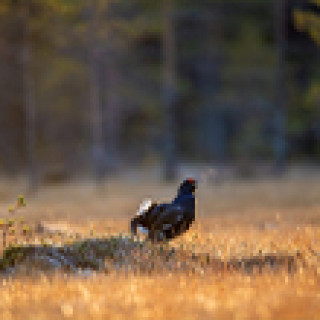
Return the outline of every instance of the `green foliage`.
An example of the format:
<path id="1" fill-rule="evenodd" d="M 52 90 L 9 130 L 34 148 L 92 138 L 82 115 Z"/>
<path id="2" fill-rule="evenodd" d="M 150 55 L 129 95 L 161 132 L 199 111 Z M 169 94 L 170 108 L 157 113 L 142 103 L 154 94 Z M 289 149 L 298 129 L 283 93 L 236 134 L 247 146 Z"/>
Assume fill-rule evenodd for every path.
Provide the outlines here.
<path id="1" fill-rule="evenodd" d="M 19 195 L 17 198 L 17 206 L 20 207 L 25 207 L 26 205 L 26 203 L 23 195 Z"/>
<path id="2" fill-rule="evenodd" d="M 126 152 L 139 155 L 144 159 L 157 159 L 163 134 L 162 126 L 165 116 L 162 97 L 163 67 L 162 45 L 164 28 L 163 20 L 163 1 L 137 0 L 96 0 L 92 1 L 80 0 L 1 0 L 0 5 L 0 46 L 13 61 L 6 72 L 4 56 L 0 56 L 4 62 L 0 66 L 5 78 L 11 81 L 8 86 L 13 88 L 6 105 L 14 111 L 11 127 L 13 137 L 23 135 L 24 112 L 20 84 L 21 72 L 19 51 L 25 39 L 25 31 L 29 29 L 32 52 L 32 67 L 35 83 L 37 135 L 36 152 L 42 163 L 71 171 L 75 159 L 87 161 L 88 150 L 91 146 L 89 125 L 90 117 L 90 67 L 91 51 L 97 52 L 100 101 L 104 108 L 103 117 L 105 122 L 109 117 L 107 106 L 111 95 L 120 107 L 119 118 L 121 123 L 118 145 Z M 218 142 L 212 138 L 211 123 L 204 125 L 208 119 L 220 112 L 225 119 L 236 112 L 245 123 L 252 109 L 265 114 L 258 121 L 257 128 L 251 129 L 251 122 L 243 126 L 226 123 L 225 128 L 237 127 L 237 132 L 231 138 L 226 131 L 226 152 L 239 154 L 242 147 L 249 153 L 269 154 L 268 146 L 261 133 L 262 127 L 273 107 L 276 58 L 272 12 L 273 1 L 218 1 L 198 2 L 187 0 L 173 1 L 172 14 L 175 18 L 174 33 L 176 40 L 177 98 L 176 103 L 178 118 L 176 129 L 179 152 L 191 158 L 196 155 L 201 160 L 207 157 L 206 148 Z M 291 97 L 288 104 L 288 127 L 302 129 L 314 117 L 319 117 L 319 97 L 317 75 L 312 75 L 315 80 L 301 93 L 293 81 L 288 84 Z M 293 14 L 297 29 L 307 33 L 320 44 L 319 17 L 315 13 L 298 10 Z M 12 146 L 12 150 L 22 150 L 16 157 L 25 163 L 23 141 L 18 145 Z M 108 74 L 111 65 L 115 70 L 110 77 L 116 83 L 115 88 L 109 91 Z M 288 61 L 288 78 L 293 78 L 295 62 Z M 209 137 L 209 143 L 201 146 L 203 136 Z M 18 206 L 25 206 L 25 200 L 18 200 Z M 10 206 L 9 212 L 14 214 L 15 210 Z M 16 133 L 18 129 L 23 131 L 20 135 Z M 319 0 L 314 0 L 315 5 L 319 5 Z M 12 137 L 7 141 L 17 141 Z M 19 124 L 17 112 L 21 119 Z"/>
<path id="3" fill-rule="evenodd" d="M 23 234 L 25 235 L 29 233 L 30 231 L 30 227 L 26 224 L 24 224 L 22 228 Z"/>
<path id="4" fill-rule="evenodd" d="M 312 78 L 309 85 L 306 89 L 302 96 L 303 97 L 298 98 L 301 105 L 295 108 L 293 114 L 294 123 L 301 127 L 307 123 L 308 126 L 312 122 L 319 121 L 320 117 L 320 111 L 319 107 L 320 99 L 320 92 L 319 88 L 320 80 L 320 73 L 313 72 Z M 314 10 L 312 11 L 305 11 L 298 9 L 294 13 L 294 21 L 296 28 L 300 31 L 307 33 L 314 42 L 320 47 L 320 17 L 319 13 Z M 312 1 L 315 5 L 320 7 L 320 0 L 314 0 Z"/>
<path id="5" fill-rule="evenodd" d="M 15 219 L 11 218 L 10 220 L 9 218 L 8 225 L 10 227 L 14 226 L 15 222 Z"/>
<path id="6" fill-rule="evenodd" d="M 7 268 L 16 266 L 19 263 L 23 260 L 26 256 L 31 254 L 33 250 L 33 248 L 28 246 L 27 247 L 21 246 L 14 246 L 10 245 L 9 247 L 4 250 L 2 258 L 0 260 L 0 270 L 4 272 Z"/>
<path id="7" fill-rule="evenodd" d="M 267 142 L 263 136 L 259 121 L 257 119 L 253 119 L 250 121 L 246 122 L 241 131 L 238 137 L 235 142 L 234 149 L 235 155 L 242 160 L 249 160 L 249 161 L 257 159 L 266 159 L 270 157 L 272 153 L 270 146 Z"/>
<path id="8" fill-rule="evenodd" d="M 314 118 L 320 118 L 320 79 L 316 79 L 311 82 L 311 83 L 305 95 L 305 108 L 311 112 L 311 116 Z"/>
<path id="9" fill-rule="evenodd" d="M 294 13 L 294 19 L 296 27 L 301 31 L 307 32 L 314 41 L 319 45 L 320 45 L 320 18 L 319 14 L 315 12 L 309 11 L 296 10 Z M 318 1 L 314 1 L 315 4 L 319 6 L 320 2 Z"/>

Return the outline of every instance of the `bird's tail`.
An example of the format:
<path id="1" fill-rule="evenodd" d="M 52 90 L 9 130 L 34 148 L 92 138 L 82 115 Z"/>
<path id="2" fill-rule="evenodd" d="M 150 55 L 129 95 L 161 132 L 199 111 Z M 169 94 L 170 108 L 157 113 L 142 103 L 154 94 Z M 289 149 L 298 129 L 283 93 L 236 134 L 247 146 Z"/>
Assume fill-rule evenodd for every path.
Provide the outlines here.
<path id="1" fill-rule="evenodd" d="M 131 233 L 135 235 L 137 234 L 138 222 L 138 217 L 136 217 L 132 219 L 130 225 Z"/>

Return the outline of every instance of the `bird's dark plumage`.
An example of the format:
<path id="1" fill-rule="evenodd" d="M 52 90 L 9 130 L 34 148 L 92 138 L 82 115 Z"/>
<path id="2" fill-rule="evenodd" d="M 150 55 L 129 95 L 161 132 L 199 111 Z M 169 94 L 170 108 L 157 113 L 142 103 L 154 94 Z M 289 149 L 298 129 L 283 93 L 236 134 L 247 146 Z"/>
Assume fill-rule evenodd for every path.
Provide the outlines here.
<path id="1" fill-rule="evenodd" d="M 148 234 L 149 239 L 156 242 L 171 239 L 187 231 L 195 219 L 195 197 L 196 181 L 191 178 L 185 180 L 180 184 L 177 195 L 171 203 L 158 204 L 150 201 L 144 206 L 140 206 L 140 211 L 131 221 L 131 232 L 136 235 L 138 227 L 142 227 Z"/>

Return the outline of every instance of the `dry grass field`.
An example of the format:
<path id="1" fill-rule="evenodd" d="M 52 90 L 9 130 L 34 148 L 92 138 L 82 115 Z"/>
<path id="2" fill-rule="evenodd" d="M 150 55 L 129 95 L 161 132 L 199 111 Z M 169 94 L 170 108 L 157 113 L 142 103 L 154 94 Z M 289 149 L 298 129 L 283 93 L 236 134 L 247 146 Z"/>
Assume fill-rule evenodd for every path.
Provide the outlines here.
<path id="1" fill-rule="evenodd" d="M 142 199 L 149 196 L 159 201 L 170 199 L 176 192 L 176 185 L 163 185 L 151 182 L 130 182 L 110 181 L 98 196 L 91 184 L 73 184 L 54 187 L 42 187 L 38 195 L 33 197 L 24 196 L 28 205 L 8 213 L 8 208 L 16 203 L 16 196 L 23 191 L 23 185 L 7 181 L 0 182 L 0 216 L 6 235 L 5 244 L 1 238 L 0 319 L 190 319 L 320 319 L 320 176 L 314 175 L 307 177 L 291 177 L 275 180 L 248 182 L 226 182 L 219 185 L 200 183 L 198 192 L 197 221 L 187 234 L 169 243 L 154 246 L 140 238 L 133 239 L 128 233 L 128 222 Z"/>

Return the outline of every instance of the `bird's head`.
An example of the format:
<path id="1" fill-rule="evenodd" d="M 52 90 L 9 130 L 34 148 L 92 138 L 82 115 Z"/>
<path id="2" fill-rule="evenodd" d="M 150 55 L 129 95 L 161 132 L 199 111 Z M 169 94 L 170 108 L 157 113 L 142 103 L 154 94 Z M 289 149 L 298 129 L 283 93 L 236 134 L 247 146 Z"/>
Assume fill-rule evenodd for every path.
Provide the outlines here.
<path id="1" fill-rule="evenodd" d="M 179 195 L 194 195 L 195 191 L 197 187 L 197 182 L 195 179 L 191 178 L 188 178 L 184 180 L 180 185 L 178 192 Z"/>

